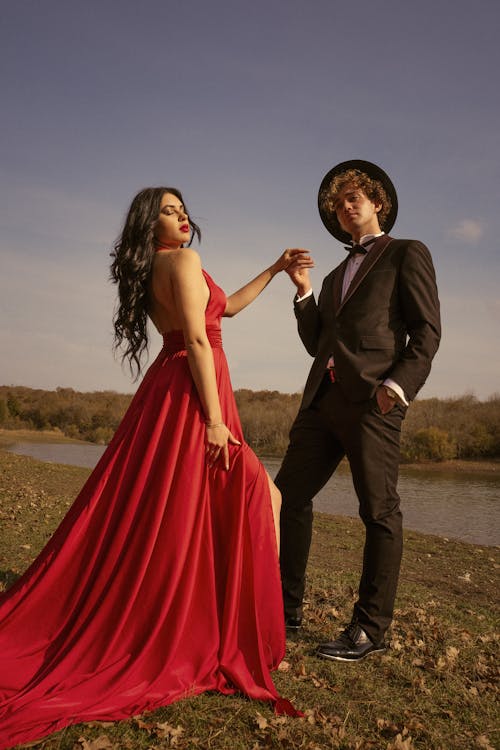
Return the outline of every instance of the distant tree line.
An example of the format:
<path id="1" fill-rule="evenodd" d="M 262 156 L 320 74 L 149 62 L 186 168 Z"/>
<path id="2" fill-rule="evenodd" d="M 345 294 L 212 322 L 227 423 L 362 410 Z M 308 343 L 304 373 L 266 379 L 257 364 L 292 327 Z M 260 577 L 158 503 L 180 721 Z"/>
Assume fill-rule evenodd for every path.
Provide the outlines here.
<path id="1" fill-rule="evenodd" d="M 495 394 L 483 402 L 471 395 L 445 399 L 432 398 L 414 401 L 403 424 L 402 445 L 402 459 L 406 462 L 439 461 L 454 459 L 475 459 L 500 458 L 500 394 Z M 102 444 L 109 442 L 133 396 L 109 391 L 80 393 L 70 388 L 61 388 L 51 391 L 15 386 L 0 386 L 0 427 L 9 429 L 59 430 L 66 436 Z M 300 404 L 301 394 L 284 394 L 277 391 L 255 391 L 241 388 L 235 395 L 246 439 L 258 454 L 265 456 L 281 456 L 286 449 L 289 429 Z"/>
<path id="2" fill-rule="evenodd" d="M 105 445 L 109 442 L 131 400 L 132 396 L 109 391 L 81 393 L 69 388 L 58 388 L 54 391 L 27 388 L 18 386 L 14 387 L 0 386 L 0 427 L 12 429 L 59 430 L 66 436 Z"/>

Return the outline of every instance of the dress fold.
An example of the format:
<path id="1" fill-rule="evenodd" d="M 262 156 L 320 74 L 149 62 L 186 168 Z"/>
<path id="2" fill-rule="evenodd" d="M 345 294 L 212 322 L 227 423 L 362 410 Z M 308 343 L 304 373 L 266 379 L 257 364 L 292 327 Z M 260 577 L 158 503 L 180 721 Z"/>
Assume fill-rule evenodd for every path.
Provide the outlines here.
<path id="1" fill-rule="evenodd" d="M 0 597 L 0 750 L 43 737 L 70 724 L 83 721 L 122 719 L 204 691 L 237 692 L 282 706 L 269 672 L 284 658 L 285 640 L 281 586 L 270 496 L 265 469 L 244 440 L 220 335 L 220 322 L 227 301 L 223 292 L 204 271 L 210 294 L 205 318 L 212 348 L 224 422 L 242 445 L 230 445 L 230 471 L 207 467 L 205 456 L 205 425 L 201 405 L 190 373 L 181 331 L 165 336 L 163 349 L 150 367 L 106 451 L 48 544 L 22 577 Z"/>

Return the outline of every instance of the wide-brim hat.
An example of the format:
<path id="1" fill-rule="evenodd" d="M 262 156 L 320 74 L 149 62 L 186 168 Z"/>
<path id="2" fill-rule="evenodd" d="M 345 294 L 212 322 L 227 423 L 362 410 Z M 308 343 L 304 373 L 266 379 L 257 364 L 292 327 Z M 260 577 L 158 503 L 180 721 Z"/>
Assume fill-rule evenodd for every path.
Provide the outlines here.
<path id="1" fill-rule="evenodd" d="M 325 198 L 329 191 L 333 179 L 340 174 L 350 170 L 354 170 L 364 173 L 372 179 L 377 180 L 381 183 L 391 201 L 391 207 L 382 229 L 387 233 L 391 230 L 396 220 L 398 209 L 397 193 L 392 182 L 386 173 L 378 166 L 370 162 L 362 160 L 349 160 L 338 164 L 329 171 L 322 180 L 318 195 L 318 207 L 321 218 L 327 230 L 337 239 L 345 244 L 350 242 L 351 236 L 341 228 L 335 212 L 328 208 L 325 204 Z"/>

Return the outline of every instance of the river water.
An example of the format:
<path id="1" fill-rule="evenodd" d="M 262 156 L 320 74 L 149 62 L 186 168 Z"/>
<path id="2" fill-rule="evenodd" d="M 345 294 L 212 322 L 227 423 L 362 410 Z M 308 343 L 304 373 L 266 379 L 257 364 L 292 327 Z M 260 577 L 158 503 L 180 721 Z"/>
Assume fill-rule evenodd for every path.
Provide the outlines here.
<path id="1" fill-rule="evenodd" d="M 403 466 L 400 473 L 399 492 L 402 499 L 402 508 L 405 528 L 461 540 L 482 545 L 500 545 L 500 476 L 492 472 L 459 472 L 418 469 Z M 33 457 L 39 460 L 93 468 L 106 448 L 90 444 L 19 443 L 8 448 L 12 452 Z M 315 510 L 330 514 L 357 517 L 357 503 L 348 466 L 341 465 L 335 474 L 315 499 Z M 264 459 L 263 462 L 273 478 L 276 474 L 280 464 L 279 459 Z"/>

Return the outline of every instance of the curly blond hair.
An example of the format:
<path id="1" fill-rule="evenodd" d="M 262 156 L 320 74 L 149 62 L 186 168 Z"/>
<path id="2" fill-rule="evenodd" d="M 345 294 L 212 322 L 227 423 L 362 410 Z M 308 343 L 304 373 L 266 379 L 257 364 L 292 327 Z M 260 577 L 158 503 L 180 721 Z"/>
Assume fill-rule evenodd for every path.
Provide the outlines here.
<path id="1" fill-rule="evenodd" d="M 348 185 L 362 190 L 373 203 L 383 205 L 378 214 L 379 225 L 382 231 L 392 207 L 392 203 L 388 195 L 381 182 L 371 178 L 365 173 L 357 169 L 350 169 L 336 175 L 327 186 L 323 188 L 320 198 L 320 204 L 323 211 L 335 214 L 338 197 L 339 193 Z"/>

